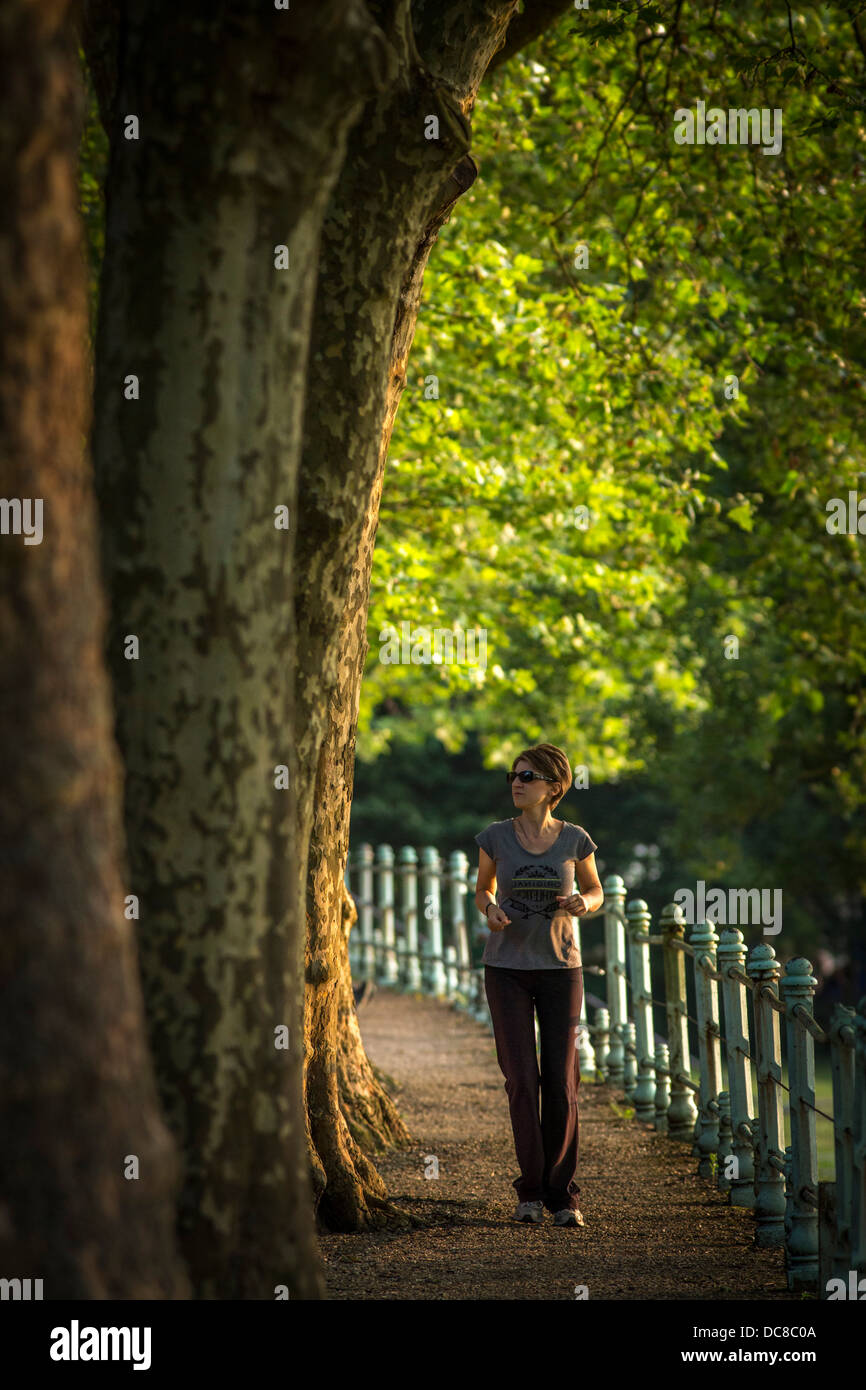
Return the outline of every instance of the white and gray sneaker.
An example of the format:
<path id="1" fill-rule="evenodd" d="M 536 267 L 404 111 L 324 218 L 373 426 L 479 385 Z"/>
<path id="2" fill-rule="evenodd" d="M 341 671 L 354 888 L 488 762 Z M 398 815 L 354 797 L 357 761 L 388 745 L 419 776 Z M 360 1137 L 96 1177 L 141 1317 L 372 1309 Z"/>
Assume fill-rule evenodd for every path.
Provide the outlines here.
<path id="1" fill-rule="evenodd" d="M 517 1205 L 513 1218 L 514 1220 L 526 1223 L 539 1223 L 543 1222 L 544 1204 L 541 1200 L 522 1202 Z"/>
<path id="2" fill-rule="evenodd" d="M 554 1225 L 559 1226 L 585 1226 L 583 1214 L 577 1209 L 566 1208 L 558 1211 L 554 1214 Z"/>

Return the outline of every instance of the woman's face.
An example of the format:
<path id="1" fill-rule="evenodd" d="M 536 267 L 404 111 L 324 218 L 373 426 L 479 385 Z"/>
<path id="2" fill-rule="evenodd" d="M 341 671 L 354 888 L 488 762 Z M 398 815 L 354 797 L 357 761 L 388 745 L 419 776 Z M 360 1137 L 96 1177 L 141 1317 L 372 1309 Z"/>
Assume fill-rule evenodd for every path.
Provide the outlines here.
<path id="1" fill-rule="evenodd" d="M 556 782 L 550 782 L 533 778 L 533 780 L 525 783 L 516 779 L 511 783 L 511 790 L 514 804 L 521 809 L 550 801 L 560 788 L 560 784 Z M 527 759 L 520 758 L 514 768 L 515 773 L 525 770 L 537 771 Z"/>

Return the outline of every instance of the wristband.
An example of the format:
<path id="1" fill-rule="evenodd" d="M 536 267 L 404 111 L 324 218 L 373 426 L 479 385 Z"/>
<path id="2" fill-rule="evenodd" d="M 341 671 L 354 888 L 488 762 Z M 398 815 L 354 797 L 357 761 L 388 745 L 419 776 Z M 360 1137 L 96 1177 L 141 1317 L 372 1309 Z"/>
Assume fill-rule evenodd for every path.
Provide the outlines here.
<path id="1" fill-rule="evenodd" d="M 488 915 L 488 911 L 490 906 L 495 906 L 496 904 L 494 900 L 489 900 L 485 907 L 485 916 L 489 921 Z"/>

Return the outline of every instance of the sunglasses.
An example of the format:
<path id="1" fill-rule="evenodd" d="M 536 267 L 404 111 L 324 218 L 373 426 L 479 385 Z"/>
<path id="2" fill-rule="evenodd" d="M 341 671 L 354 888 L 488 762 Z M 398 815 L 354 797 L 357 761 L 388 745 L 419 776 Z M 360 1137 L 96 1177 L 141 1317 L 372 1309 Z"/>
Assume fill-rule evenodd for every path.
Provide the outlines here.
<path id="1" fill-rule="evenodd" d="M 510 771 L 506 773 L 507 783 L 511 784 L 514 780 L 518 780 L 524 783 L 529 783 L 535 780 L 555 781 L 556 779 L 546 777 L 536 772 L 528 770 L 523 770 L 519 772 Z"/>

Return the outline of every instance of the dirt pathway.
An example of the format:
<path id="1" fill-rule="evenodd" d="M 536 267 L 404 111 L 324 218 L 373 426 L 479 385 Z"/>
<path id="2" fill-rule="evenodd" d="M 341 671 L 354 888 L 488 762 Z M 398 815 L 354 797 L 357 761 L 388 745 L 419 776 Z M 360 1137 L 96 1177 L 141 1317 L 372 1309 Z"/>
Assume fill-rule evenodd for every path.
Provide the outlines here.
<path id="1" fill-rule="evenodd" d="M 370 1059 L 395 1081 L 394 1095 L 416 1144 L 413 1149 L 379 1155 L 375 1160 L 396 1206 L 433 1222 L 424 1230 L 319 1236 L 332 1300 L 574 1300 L 576 1285 L 587 1285 L 590 1299 L 798 1300 L 786 1288 L 782 1250 L 753 1250 L 751 1214 L 727 1206 L 724 1196 L 698 1175 L 689 1148 L 622 1114 L 628 1107 L 615 1087 L 583 1080 L 580 1090 L 580 1200 L 586 1223 L 584 1228 L 554 1228 L 547 1212 L 543 1226 L 526 1226 L 509 1221 L 517 1198 L 510 1185 L 517 1173 L 503 1080 L 497 1064 L 493 1039 L 487 1029 L 440 1001 L 379 990 L 358 1016 Z M 438 1158 L 439 1178 L 424 1177 L 433 1167 L 427 1156 Z"/>

